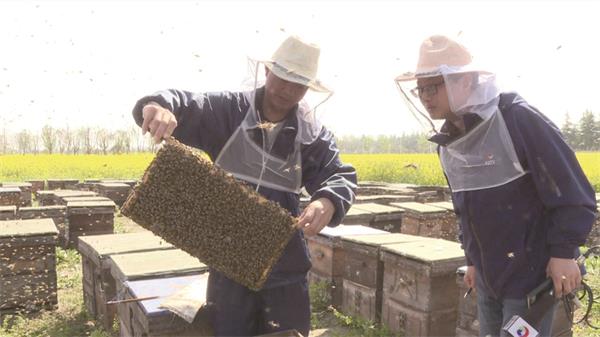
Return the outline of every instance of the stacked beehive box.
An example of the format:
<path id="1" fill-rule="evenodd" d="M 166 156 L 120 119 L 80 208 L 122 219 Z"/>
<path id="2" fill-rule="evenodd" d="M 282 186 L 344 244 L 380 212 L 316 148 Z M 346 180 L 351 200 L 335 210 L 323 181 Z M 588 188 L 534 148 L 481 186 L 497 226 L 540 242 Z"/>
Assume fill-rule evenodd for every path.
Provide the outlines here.
<path id="1" fill-rule="evenodd" d="M 101 181 L 101 179 L 86 179 L 82 182 L 78 183 L 77 188 L 78 190 L 89 191 L 93 191 L 94 189 L 95 184 L 100 183 Z"/>
<path id="2" fill-rule="evenodd" d="M 374 203 L 384 205 L 388 205 L 393 202 L 407 202 L 414 201 L 416 197 L 409 195 L 398 195 L 388 194 L 386 195 L 357 195 L 355 201 L 354 205 L 358 204 L 367 203 Z"/>
<path id="3" fill-rule="evenodd" d="M 14 206 L 0 206 L 0 221 L 7 220 L 12 220 L 16 219 L 16 212 L 17 208 L 13 205 Z"/>
<path id="4" fill-rule="evenodd" d="M 111 201 L 111 199 L 105 197 L 99 196 L 78 196 L 76 197 L 64 197 L 60 199 L 61 206 L 62 205 L 66 205 L 70 202 L 92 202 L 107 201 Z"/>
<path id="5" fill-rule="evenodd" d="M 83 284 L 84 302 L 87 309 L 96 319 L 102 323 L 107 330 L 111 329 L 116 315 L 116 307 L 105 304 L 116 297 L 116 283 L 110 272 L 110 265 L 109 260 L 110 256 L 115 254 L 134 253 L 163 250 L 175 248 L 171 245 L 148 231 L 138 233 L 97 235 L 79 237 L 78 250 L 82 257 Z"/>
<path id="6" fill-rule="evenodd" d="M 0 221 L 0 313 L 27 312 L 54 308 L 57 303 L 56 264 L 55 248 L 58 231 L 51 219 L 24 220 Z"/>
<path id="7" fill-rule="evenodd" d="M 407 234 L 438 238 L 454 241 L 458 241 L 458 229 L 455 214 L 445 209 L 425 204 L 413 202 L 405 203 L 392 203 L 391 206 L 398 207 L 405 210 L 403 219 L 401 232 Z"/>
<path id="8" fill-rule="evenodd" d="M 69 190 L 76 190 L 79 182 L 79 180 L 75 179 L 48 179 L 47 182 L 47 186 L 48 190 L 56 190 L 60 189 Z"/>
<path id="9" fill-rule="evenodd" d="M 114 217 L 116 206 L 113 201 L 74 201 L 67 203 L 67 220 L 68 224 L 65 233 L 65 239 L 69 247 L 76 247 L 78 237 L 88 235 L 110 234 L 114 232 Z"/>
<path id="10" fill-rule="evenodd" d="M 373 217 L 369 225 L 371 227 L 395 233 L 400 233 L 404 211 L 403 209 L 391 206 L 377 204 L 375 203 L 363 203 L 354 205 L 353 208 L 373 213 Z"/>
<path id="11" fill-rule="evenodd" d="M 130 185 L 123 183 L 110 183 L 102 182 L 94 185 L 94 190 L 100 195 L 108 198 L 114 201 L 119 207 L 123 205 L 128 196 L 132 189 Z"/>
<path id="12" fill-rule="evenodd" d="M 292 236 L 297 230 L 295 226 L 296 220 L 291 217 L 289 213 L 274 202 L 268 200 L 257 194 L 250 188 L 237 182 L 233 177 L 213 165 L 192 149 L 170 139 L 159 151 L 147 170 L 141 182 L 130 196 L 122 209 L 122 213 L 137 223 L 191 254 L 237 282 L 253 290 L 261 289 L 273 266 L 277 261 Z"/>
<path id="13" fill-rule="evenodd" d="M 382 323 L 389 327 L 393 332 L 403 331 L 406 336 L 450 336 L 454 334 L 456 329 L 457 307 L 457 299 L 455 295 L 458 291 L 456 280 L 456 269 L 465 263 L 464 254 L 458 243 L 437 239 L 386 245 L 382 246 L 380 259 L 383 263 L 383 284 Z"/>
<path id="14" fill-rule="evenodd" d="M 45 181 L 43 180 L 26 180 L 26 182 L 30 183 L 32 186 L 31 192 L 34 194 L 38 191 L 40 190 L 44 190 L 45 188 Z"/>
<path id="15" fill-rule="evenodd" d="M 20 208 L 17 216 L 20 219 L 41 219 L 48 218 L 52 219 L 59 232 L 58 238 L 58 242 L 61 246 L 66 247 L 67 241 L 65 240 L 66 236 L 66 221 L 67 207 L 60 205 L 55 205 L 51 206 L 27 207 Z"/>
<path id="16" fill-rule="evenodd" d="M 176 336 L 213 336 L 209 320 L 207 306 L 202 306 L 191 324 L 167 309 L 161 308 L 161 304 L 170 296 L 193 284 L 194 288 L 205 293 L 208 281 L 208 272 L 200 275 L 183 276 L 133 281 L 126 282 L 126 290 L 125 299 L 132 300 L 156 296 L 160 298 L 143 301 L 133 302 L 128 305 L 130 323 L 122 325 L 130 330 L 121 332 L 121 336 L 145 336 L 149 337 Z M 198 301 L 206 301 L 206 297 L 194 299 Z"/>
<path id="17" fill-rule="evenodd" d="M 392 233 L 385 235 L 363 235 L 347 236 L 342 238 L 342 247 L 345 254 L 343 273 L 343 298 L 342 311 L 347 314 L 375 322 L 380 320 L 382 301 L 383 271 L 383 263 L 380 259 L 380 250 L 382 245 L 425 240 L 429 240 L 428 238 L 396 233 Z"/>
<path id="18" fill-rule="evenodd" d="M 31 206 L 32 202 L 32 184 L 27 182 L 4 182 L 0 185 L 3 187 L 14 187 L 18 188 L 21 192 L 21 202 L 19 206 L 22 207 Z"/>
<path id="19" fill-rule="evenodd" d="M 18 207 L 21 205 L 21 191 L 19 188 L 15 187 L 0 187 L 0 206 L 7 206 L 14 205 Z"/>
<path id="20" fill-rule="evenodd" d="M 137 180 L 133 179 L 102 179 L 101 182 L 104 183 L 121 183 L 126 184 L 133 188 L 138 182 Z"/>
<path id="21" fill-rule="evenodd" d="M 117 294 L 125 294 L 127 290 L 125 282 L 130 281 L 167 278 L 189 275 L 197 275 L 206 272 L 208 267 L 197 259 L 178 249 L 165 250 L 136 253 L 114 254 L 110 256 L 110 263 L 111 275 L 115 281 Z M 131 326 L 132 322 L 139 321 L 140 317 L 135 317 L 137 311 L 134 311 L 135 303 L 123 303 L 117 305 L 117 309 L 120 326 L 121 336 L 131 336 L 134 328 Z M 154 290 L 157 297 L 160 288 L 155 288 Z"/>
<path id="22" fill-rule="evenodd" d="M 457 312 L 456 335 L 458 337 L 475 337 L 479 336 L 479 325 L 477 309 L 477 293 L 473 290 L 466 296 L 468 288 L 463 280 L 466 270 L 466 266 L 462 266 L 457 269 L 457 276 L 456 281 L 458 289 L 457 295 L 458 303 Z"/>
<path id="23" fill-rule="evenodd" d="M 312 268 L 309 274 L 309 282 L 312 284 L 318 283 L 326 285 L 327 294 L 330 299 L 333 306 L 337 308 L 341 308 L 343 291 L 342 284 L 342 278 L 345 262 L 345 254 L 341 244 L 342 237 L 357 235 L 366 235 L 387 234 L 387 232 L 360 225 L 340 225 L 336 227 L 325 227 L 318 235 L 307 237 L 307 242 L 311 258 Z"/>

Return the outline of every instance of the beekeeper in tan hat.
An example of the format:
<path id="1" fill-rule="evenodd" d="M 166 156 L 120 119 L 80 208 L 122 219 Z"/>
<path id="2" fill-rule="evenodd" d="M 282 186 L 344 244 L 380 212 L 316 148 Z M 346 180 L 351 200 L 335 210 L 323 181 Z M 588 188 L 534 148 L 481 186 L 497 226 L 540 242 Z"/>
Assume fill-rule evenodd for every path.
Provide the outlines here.
<path id="1" fill-rule="evenodd" d="M 552 280 L 555 295 L 559 297 L 573 291 L 581 282 L 581 271 L 575 261 L 579 254 L 578 247 L 584 244 L 595 217 L 596 208 L 593 191 L 573 153 L 554 124 L 516 93 L 503 93 L 497 87 L 495 74 L 479 66 L 467 48 L 446 36 L 436 35 L 425 39 L 421 45 L 416 70 L 397 77 L 396 83 L 410 111 L 430 128 L 431 136 L 429 140 L 437 144 L 441 163 L 452 192 L 452 200 L 459 218 L 460 240 L 465 251 L 468 268 L 464 279 L 467 286 L 477 289 L 479 329 L 479 336 L 507 336 L 504 326 L 513 316 L 518 315 L 528 321 L 531 337 L 536 330 L 542 336 L 549 336 L 554 310 L 553 304 L 540 308 L 531 308 L 532 303 L 526 300 L 527 294 L 548 278 Z M 442 121 L 443 125 L 436 125 L 436 121 Z"/>
<path id="2" fill-rule="evenodd" d="M 280 45 L 271 58 L 250 59 L 251 73 L 246 90 L 231 92 L 200 93 L 178 90 L 164 90 L 140 99 L 134 107 L 133 115 L 137 123 L 157 140 L 172 135 L 183 143 L 204 150 L 219 167 L 253 187 L 266 198 L 275 202 L 298 218 L 298 228 L 271 272 L 262 290 L 253 291 L 229 279 L 216 270 L 211 269 L 208 284 L 207 299 L 211 305 L 212 321 L 216 336 L 249 336 L 294 329 L 307 337 L 310 329 L 310 310 L 307 275 L 311 265 L 304 235 L 315 235 L 326 225 L 334 226 L 339 224 L 353 202 L 356 185 L 356 173 L 353 167 L 342 163 L 332 133 L 321 124 L 316 116 L 316 107 L 329 98 L 332 92 L 317 79 L 320 48 L 291 35 Z M 299 193 L 303 186 L 311 196 L 311 201 L 301 214 L 299 208 Z M 322 95 L 311 104 L 307 98 L 312 95 Z"/>

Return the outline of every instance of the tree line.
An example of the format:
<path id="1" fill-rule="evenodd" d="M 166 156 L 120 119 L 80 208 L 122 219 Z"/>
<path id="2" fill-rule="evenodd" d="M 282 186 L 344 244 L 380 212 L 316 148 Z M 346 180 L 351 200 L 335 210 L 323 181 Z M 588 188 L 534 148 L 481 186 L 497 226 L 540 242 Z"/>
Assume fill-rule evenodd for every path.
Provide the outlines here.
<path id="1" fill-rule="evenodd" d="M 139 127 L 133 126 L 127 129 L 115 130 L 110 130 L 103 128 L 82 127 L 73 129 L 68 127 L 58 128 L 47 125 L 37 132 L 25 130 L 16 133 L 10 133 L 7 129 L 0 130 L 0 154 L 23 154 L 27 153 L 68 154 L 116 154 L 140 152 L 152 152 L 156 150 L 156 146 L 148 136 L 142 136 Z M 422 133 L 412 133 L 399 135 L 365 135 L 357 136 L 353 135 L 336 137 L 337 145 L 342 153 L 430 153 L 436 150 L 435 145 L 427 141 L 427 136 Z M 560 129 L 567 143 L 576 151 L 600 151 L 600 116 L 596 117 L 590 110 L 584 112 L 582 116 L 577 123 L 572 122 L 570 116 L 566 114 L 564 123 Z"/>

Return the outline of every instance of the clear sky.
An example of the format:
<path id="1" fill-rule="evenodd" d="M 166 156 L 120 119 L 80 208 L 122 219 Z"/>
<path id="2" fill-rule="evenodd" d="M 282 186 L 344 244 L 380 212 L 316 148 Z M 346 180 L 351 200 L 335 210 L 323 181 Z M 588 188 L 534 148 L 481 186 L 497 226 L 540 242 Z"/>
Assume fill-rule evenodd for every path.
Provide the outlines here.
<path id="1" fill-rule="evenodd" d="M 395 75 L 414 69 L 420 43 L 427 36 L 438 33 L 458 38 L 470 48 L 475 57 L 497 73 L 507 89 L 517 90 L 531 103 L 560 125 L 567 111 L 576 121 L 586 108 L 599 114 L 600 45 L 598 21 L 600 2 L 554 1 L 466 1 L 417 1 L 302 1 L 244 2 L 224 1 L 65 1 L 12 2 L 0 1 L 0 122 L 4 128 L 14 131 L 26 128 L 37 130 L 45 124 L 61 127 L 97 126 L 109 128 L 125 128 L 133 125 L 130 109 L 139 97 L 164 88 L 176 88 L 194 91 L 212 91 L 237 88 L 247 75 L 247 55 L 269 57 L 280 42 L 289 34 L 297 34 L 320 45 L 322 50 L 319 72 L 322 80 L 335 90 L 335 94 L 319 111 L 320 118 L 338 135 L 357 134 L 398 134 L 421 130 L 405 108 L 393 82 Z"/>

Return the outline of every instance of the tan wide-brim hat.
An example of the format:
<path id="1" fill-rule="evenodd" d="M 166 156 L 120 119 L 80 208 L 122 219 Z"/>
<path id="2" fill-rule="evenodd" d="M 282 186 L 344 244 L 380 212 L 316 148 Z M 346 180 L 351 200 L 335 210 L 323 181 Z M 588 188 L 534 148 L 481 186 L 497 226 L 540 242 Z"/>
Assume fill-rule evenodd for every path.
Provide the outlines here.
<path id="1" fill-rule="evenodd" d="M 320 49 L 317 45 L 305 42 L 296 36 L 290 36 L 283 42 L 270 59 L 258 61 L 262 63 L 279 78 L 292 82 L 304 85 L 317 92 L 332 93 L 332 90 L 327 87 L 317 79 L 318 64 L 320 53 Z"/>
<path id="2" fill-rule="evenodd" d="M 396 81 L 407 81 L 414 80 L 418 78 L 439 76 L 443 74 L 440 71 L 443 66 L 454 68 L 471 68 L 473 60 L 472 56 L 465 46 L 445 36 L 439 35 L 435 35 L 428 38 L 421 44 L 418 62 L 415 72 L 408 72 L 396 77 Z"/>

